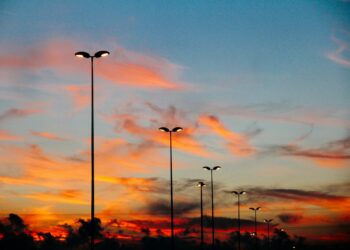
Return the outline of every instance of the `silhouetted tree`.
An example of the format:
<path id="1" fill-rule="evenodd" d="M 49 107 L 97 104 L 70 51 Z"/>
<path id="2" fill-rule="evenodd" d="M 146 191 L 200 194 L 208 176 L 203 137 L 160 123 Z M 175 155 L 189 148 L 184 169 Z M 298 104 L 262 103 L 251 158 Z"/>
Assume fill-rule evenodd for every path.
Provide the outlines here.
<path id="1" fill-rule="evenodd" d="M 31 234 L 25 232 L 26 226 L 22 218 L 15 214 L 9 214 L 9 217 L 5 218 L 4 223 L 1 223 L 0 230 L 2 237 L 0 244 L 0 250 L 36 250 L 37 248 L 33 238 Z"/>
<path id="2" fill-rule="evenodd" d="M 50 234 L 52 233 L 38 233 L 38 235 L 40 238 L 39 249 L 42 250 L 59 250 L 64 248 L 63 244 L 52 235 Z"/>

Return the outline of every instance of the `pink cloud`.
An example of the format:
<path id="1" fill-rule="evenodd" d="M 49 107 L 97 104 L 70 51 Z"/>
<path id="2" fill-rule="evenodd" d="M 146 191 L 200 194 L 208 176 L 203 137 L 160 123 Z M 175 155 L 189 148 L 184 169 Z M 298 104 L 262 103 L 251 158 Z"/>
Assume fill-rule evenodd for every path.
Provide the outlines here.
<path id="1" fill-rule="evenodd" d="M 210 128 L 212 132 L 218 135 L 226 141 L 226 145 L 230 152 L 237 156 L 246 156 L 250 155 L 256 151 L 255 148 L 250 145 L 249 138 L 245 135 L 241 134 L 231 131 L 225 127 L 219 119 L 219 118 L 213 115 L 201 115 L 199 119 L 200 122 L 209 128 Z"/>
<path id="2" fill-rule="evenodd" d="M 91 95 L 89 86 L 69 85 L 63 88 L 71 95 L 74 105 L 75 112 L 76 111 L 78 111 L 82 109 L 90 104 L 91 97 L 89 96 Z"/>
<path id="3" fill-rule="evenodd" d="M 31 134 L 38 137 L 44 138 L 50 140 L 62 141 L 66 139 L 64 138 L 59 136 L 52 133 L 46 132 L 44 132 L 32 131 Z"/>
<path id="4" fill-rule="evenodd" d="M 0 141 L 10 141 L 19 140 L 22 138 L 16 135 L 14 135 L 8 131 L 4 130 L 0 130 Z"/>
<path id="5" fill-rule="evenodd" d="M 133 52 L 126 50 L 114 45 L 117 49 L 110 50 L 111 54 L 108 58 L 95 60 L 95 75 L 110 81 L 115 84 L 121 85 L 132 86 L 140 88 L 165 89 L 171 89 L 178 90 L 183 88 L 185 85 L 178 80 L 182 68 L 172 63 L 166 59 L 151 55 Z M 38 44 L 34 47 L 29 48 L 25 48 L 15 53 L 4 54 L 0 55 L 0 67 L 5 68 L 15 69 L 19 68 L 24 69 L 44 69 L 48 68 L 71 72 L 81 71 L 90 72 L 89 61 L 87 60 L 84 61 L 78 58 L 74 57 L 74 53 L 83 46 L 74 41 L 56 39 L 44 42 L 43 44 Z"/>
<path id="6" fill-rule="evenodd" d="M 349 43 L 336 37 L 334 34 L 331 38 L 337 45 L 338 46 L 336 50 L 332 52 L 327 53 L 326 56 L 329 59 L 337 64 L 347 68 L 350 68 L 350 58 L 347 58 L 345 54 L 349 52 Z M 341 34 L 348 35 L 349 37 L 349 32 L 342 30 Z"/>

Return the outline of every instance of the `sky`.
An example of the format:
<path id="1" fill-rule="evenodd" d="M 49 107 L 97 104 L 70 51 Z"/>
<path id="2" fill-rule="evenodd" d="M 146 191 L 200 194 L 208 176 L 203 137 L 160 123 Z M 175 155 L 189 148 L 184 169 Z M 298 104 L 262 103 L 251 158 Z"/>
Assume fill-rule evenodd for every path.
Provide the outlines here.
<path id="1" fill-rule="evenodd" d="M 215 213 L 218 218 L 217 236 L 223 239 L 236 228 L 237 199 L 229 191 L 244 190 L 248 193 L 240 200 L 243 230 L 252 231 L 253 214 L 249 207 L 263 207 L 258 213 L 259 231 L 266 235 L 265 218 L 273 218 L 274 226 L 284 228 L 292 234 L 302 235 L 312 240 L 349 240 L 350 178 L 350 3 L 346 1 L 149 1 L 35 1 L 3 0 L 0 5 L 0 216 L 16 213 L 22 216 L 32 229 L 64 234 L 61 224 L 70 223 L 80 217 L 90 217 L 90 61 L 74 57 L 76 51 L 86 51 L 92 54 L 100 50 L 109 50 L 110 56 L 94 60 L 95 88 L 95 143 L 96 215 L 112 233 L 122 228 L 126 238 L 139 235 L 141 227 L 150 228 L 152 235 L 160 228 L 166 235 L 169 231 L 169 136 L 158 131 L 159 126 L 183 127 L 184 131 L 173 135 L 175 222 L 177 234 L 188 227 L 198 227 L 199 199 L 198 180 L 208 183 L 204 193 L 205 214 L 210 215 L 210 173 L 203 170 L 203 166 L 221 166 L 222 170 L 214 172 Z"/>

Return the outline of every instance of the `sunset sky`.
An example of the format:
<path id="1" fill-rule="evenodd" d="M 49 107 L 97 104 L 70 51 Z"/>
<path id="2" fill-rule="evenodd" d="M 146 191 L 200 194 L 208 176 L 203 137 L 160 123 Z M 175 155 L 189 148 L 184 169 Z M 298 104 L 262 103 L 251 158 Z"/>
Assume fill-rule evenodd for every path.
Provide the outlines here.
<path id="1" fill-rule="evenodd" d="M 185 228 L 198 227 L 199 199 L 198 180 L 209 184 L 210 174 L 201 167 L 220 165 L 222 170 L 214 172 L 216 215 L 222 218 L 217 222 L 218 237 L 225 238 L 227 233 L 235 229 L 237 209 L 236 198 L 228 191 L 245 190 L 247 194 L 242 200 L 241 214 L 243 230 L 252 231 L 253 214 L 249 207 L 262 206 L 257 219 L 272 218 L 275 226 L 284 228 L 292 234 L 303 235 L 310 239 L 349 239 L 350 209 L 350 1 L 323 1 L 145 1 L 35 1 L 3 0 L 0 5 L 0 218 L 14 212 L 23 217 L 31 229 L 64 233 L 61 224 L 72 223 L 79 217 L 88 218 L 90 209 L 90 61 L 74 57 L 76 51 L 87 51 L 93 54 L 101 49 L 110 51 L 110 56 L 95 60 L 96 215 L 112 233 L 122 228 L 126 237 L 140 234 L 140 227 L 150 228 L 153 235 L 159 229 L 168 234 L 169 202 L 169 137 L 157 130 L 162 126 L 182 126 L 184 131 L 174 135 L 175 221 L 178 233 Z M 210 185 L 204 190 L 205 214 L 210 215 Z M 259 231 L 265 235 L 265 225 L 259 224 Z"/>

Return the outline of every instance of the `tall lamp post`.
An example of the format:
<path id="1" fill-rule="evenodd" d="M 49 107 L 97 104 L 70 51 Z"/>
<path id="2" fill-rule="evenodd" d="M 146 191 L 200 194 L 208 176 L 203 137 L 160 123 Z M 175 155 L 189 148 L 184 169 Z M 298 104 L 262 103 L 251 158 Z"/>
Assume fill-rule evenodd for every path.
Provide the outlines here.
<path id="1" fill-rule="evenodd" d="M 203 187 L 207 185 L 203 182 L 198 182 L 197 186 L 200 188 L 200 203 L 201 219 L 201 243 L 200 241 L 201 250 L 205 249 L 204 248 L 204 242 L 203 225 Z"/>
<path id="2" fill-rule="evenodd" d="M 215 235 L 214 230 L 215 232 L 214 219 L 214 196 L 213 179 L 213 171 L 221 169 L 221 167 L 219 166 L 215 166 L 211 168 L 207 166 L 205 166 L 202 168 L 211 172 L 211 192 L 212 200 L 211 198 L 212 204 L 212 249 L 214 249 L 215 239 L 214 240 Z"/>
<path id="3" fill-rule="evenodd" d="M 268 232 L 267 236 L 268 244 L 268 249 L 270 249 L 270 223 L 274 220 L 272 219 L 264 219 L 264 222 L 267 223 L 267 228 Z"/>
<path id="4" fill-rule="evenodd" d="M 231 193 L 235 194 L 236 196 L 237 194 L 238 200 L 238 249 L 240 250 L 240 197 L 241 195 L 245 195 L 246 193 L 246 191 L 232 191 Z"/>
<path id="5" fill-rule="evenodd" d="M 261 209 L 261 207 L 255 207 L 257 208 L 252 207 L 248 208 L 253 211 L 254 211 L 254 223 L 255 229 L 254 233 L 255 241 L 255 247 L 257 250 L 257 211 Z"/>
<path id="6" fill-rule="evenodd" d="M 89 53 L 82 51 L 74 53 L 76 54 L 74 55 L 79 58 L 90 58 L 91 60 L 91 233 L 91 240 L 90 244 L 91 250 L 94 250 L 94 234 L 95 230 L 94 219 L 94 208 L 95 204 L 94 193 L 94 68 L 93 66 L 94 58 L 107 57 L 110 53 L 107 51 L 100 51 L 96 52 L 92 57 Z"/>
<path id="7" fill-rule="evenodd" d="M 174 127 L 174 128 L 170 130 L 169 128 L 165 127 L 161 127 L 158 129 L 162 132 L 164 132 L 169 133 L 170 153 L 170 194 L 171 200 L 170 198 L 171 217 L 171 250 L 174 250 L 174 218 L 173 199 L 173 176 L 172 171 L 173 173 L 172 160 L 172 133 L 175 133 L 180 132 L 184 129 L 180 127 Z"/>

